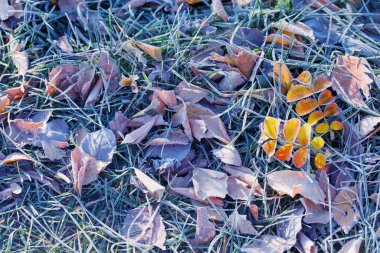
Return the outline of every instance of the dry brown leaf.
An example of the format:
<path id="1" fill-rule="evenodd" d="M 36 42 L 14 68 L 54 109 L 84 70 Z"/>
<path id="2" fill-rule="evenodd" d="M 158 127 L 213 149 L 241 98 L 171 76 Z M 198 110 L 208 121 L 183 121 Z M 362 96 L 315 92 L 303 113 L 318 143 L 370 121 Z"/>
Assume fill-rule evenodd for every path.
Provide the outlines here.
<path id="1" fill-rule="evenodd" d="M 211 92 L 209 90 L 205 89 L 184 81 L 183 81 L 177 85 L 175 89 L 175 93 L 176 93 L 178 97 L 180 97 L 183 101 L 188 102 L 196 103 L 203 99 L 207 98 L 207 97 L 211 96 Z"/>
<path id="2" fill-rule="evenodd" d="M 285 250 L 284 244 L 286 244 L 286 240 L 282 238 L 277 236 L 268 235 L 264 235 L 259 238 L 259 239 L 255 240 L 250 244 L 244 245 L 241 250 L 245 253 L 283 253 Z"/>
<path id="3" fill-rule="evenodd" d="M 57 44 L 57 46 L 63 51 L 67 53 L 71 53 L 73 52 L 73 48 L 70 43 L 69 44 L 68 37 L 66 36 L 62 36 L 58 39 Z"/>
<path id="4" fill-rule="evenodd" d="M 113 92 L 116 91 L 119 86 L 120 79 L 120 75 L 118 67 L 115 60 L 110 56 L 108 52 L 104 51 L 101 51 L 94 54 L 98 55 L 99 59 L 97 63 L 97 65 L 101 73 L 101 75 L 104 85 L 106 93 L 108 94 Z"/>
<path id="5" fill-rule="evenodd" d="M 105 129 L 101 130 L 87 134 L 84 138 L 80 145 L 74 149 L 71 153 L 71 160 L 74 188 L 80 196 L 82 193 L 82 187 L 92 182 L 97 179 L 99 173 L 111 162 L 116 145 L 116 141 L 114 135 L 111 130 Z"/>
<path id="6" fill-rule="evenodd" d="M 263 190 L 258 182 L 258 178 L 256 174 L 250 169 L 246 167 L 237 167 L 228 165 L 224 165 L 222 168 L 225 172 L 229 173 L 232 176 L 247 184 L 251 188 L 254 190 L 253 194 L 262 195 Z"/>
<path id="7" fill-rule="evenodd" d="M 302 222 L 303 214 L 305 210 L 303 207 L 297 207 L 296 209 L 292 211 L 283 218 L 277 226 L 277 235 L 286 240 L 286 243 L 282 246 L 286 249 L 284 250 L 288 250 L 290 249 L 296 244 L 297 240 L 297 236 L 300 231 L 301 231 L 302 227 Z"/>
<path id="8" fill-rule="evenodd" d="M 138 89 L 137 82 L 135 81 L 139 80 L 139 76 L 137 75 L 131 75 L 127 77 L 123 75 L 119 83 L 119 85 L 123 87 L 128 86 L 130 86 L 132 90 L 133 93 L 138 93 Z"/>
<path id="9" fill-rule="evenodd" d="M 235 209 L 228 218 L 228 222 L 239 234 L 258 235 L 258 233 L 254 228 L 249 220 L 247 220 L 247 216 L 245 215 L 240 215 L 236 209 Z"/>
<path id="10" fill-rule="evenodd" d="M 299 251 L 301 253 L 317 253 L 318 249 L 314 242 L 303 233 L 299 231 L 298 236 L 298 244 L 295 245 Z"/>
<path id="11" fill-rule="evenodd" d="M 342 247 L 338 252 L 339 253 L 359 253 L 360 248 L 362 240 L 364 240 L 360 237 L 356 239 L 353 239 L 344 244 Z"/>
<path id="12" fill-rule="evenodd" d="M 310 39 L 315 40 L 315 37 L 311 28 L 301 22 L 291 23 L 286 22 L 288 21 L 282 20 L 280 22 L 275 24 L 274 27 L 278 30 L 282 31 L 281 32 L 290 36 L 296 35 L 306 37 Z M 295 37 L 299 40 L 301 39 L 297 37 Z"/>
<path id="13" fill-rule="evenodd" d="M 21 153 L 13 153 L 9 155 L 5 157 L 5 158 L 1 160 L 0 165 L 2 165 L 18 161 L 33 161 L 32 158 Z"/>
<path id="14" fill-rule="evenodd" d="M 273 172 L 268 175 L 267 174 L 267 178 L 269 186 L 281 194 L 286 194 L 292 197 L 294 197 L 298 194 L 309 199 L 316 204 L 324 202 L 325 197 L 324 193 L 315 180 L 313 176 L 306 172 L 300 171 L 283 170 L 281 171 Z"/>
<path id="15" fill-rule="evenodd" d="M 164 245 L 166 238 L 166 232 L 164 224 L 163 219 L 159 213 L 159 208 L 153 211 L 151 206 L 146 206 L 144 207 L 139 207 L 132 210 L 128 211 L 125 219 L 124 224 L 121 230 L 121 234 L 126 237 L 126 240 L 133 245 L 134 244 L 141 244 L 147 247 L 155 246 L 163 250 L 167 249 Z"/>
<path id="16" fill-rule="evenodd" d="M 154 197 L 157 201 L 161 201 L 162 198 L 165 190 L 165 188 L 154 180 L 138 169 L 135 168 L 134 171 L 136 176 L 140 182 L 144 185 L 146 189 L 144 192 L 147 192 Z"/>
<path id="17" fill-rule="evenodd" d="M 369 90 L 369 85 L 374 81 L 367 75 L 371 71 L 367 68 L 368 64 L 365 58 L 360 58 L 352 56 L 339 56 L 337 60 L 336 67 L 333 68 L 331 77 L 332 79 L 332 87 L 336 90 L 338 94 L 343 96 L 346 100 L 354 105 L 367 108 L 368 107 L 365 103 L 364 98 L 369 99 L 370 95 Z M 364 96 L 363 99 L 362 92 Z"/>
<path id="18" fill-rule="evenodd" d="M 147 64 L 147 59 L 143 56 L 143 52 L 139 50 L 139 49 L 132 45 L 132 44 L 129 40 L 128 42 L 124 44 L 122 48 L 127 52 L 131 54 L 135 57 L 136 57 L 138 61 L 145 65 Z"/>
<path id="19" fill-rule="evenodd" d="M 355 204 L 357 197 L 355 190 L 352 188 L 342 188 L 337 195 L 332 205 L 332 212 L 334 220 L 337 222 L 345 233 L 348 234 L 352 227 L 356 225 L 360 218 L 359 210 L 357 208 L 356 204 Z"/>
<path id="20" fill-rule="evenodd" d="M 212 0 L 212 11 L 218 15 L 224 22 L 228 22 L 229 17 L 226 11 L 225 10 L 221 0 Z"/>
<path id="21" fill-rule="evenodd" d="M 324 209 L 322 205 L 313 203 L 312 201 L 306 198 L 302 198 L 301 201 L 306 210 L 304 220 L 305 223 L 312 224 L 316 223 L 325 224 L 329 223 L 330 220 L 329 215 L 329 211 Z"/>
<path id="22" fill-rule="evenodd" d="M 363 118 L 362 118 L 358 124 L 358 128 L 360 132 L 363 136 L 366 136 L 372 132 L 380 123 L 380 117 L 376 116 L 367 116 Z"/>
<path id="23" fill-rule="evenodd" d="M 22 188 L 17 184 L 15 183 L 11 183 L 9 188 L 6 189 L 0 192 L 0 201 L 8 200 L 9 199 L 13 197 L 13 195 L 18 195 L 22 192 Z"/>
<path id="24" fill-rule="evenodd" d="M 242 166 L 242 162 L 241 159 L 240 154 L 236 148 L 232 145 L 228 145 L 218 149 L 212 151 L 214 155 L 215 156 L 223 162 L 223 163 L 236 166 Z"/>
<path id="25" fill-rule="evenodd" d="M 203 200 L 199 198 L 196 194 L 195 190 L 191 186 L 190 188 L 173 187 L 171 190 L 188 198 L 197 202 L 197 203 L 208 204 L 211 202 L 215 205 L 221 206 L 223 205 L 223 201 L 221 199 L 213 197 L 211 197 L 207 200 Z"/>
<path id="26" fill-rule="evenodd" d="M 143 51 L 149 55 L 154 59 L 158 61 L 162 61 L 162 52 L 160 47 L 153 46 L 146 43 L 140 42 L 135 42 L 136 45 Z"/>
<path id="27" fill-rule="evenodd" d="M 232 176 L 229 176 L 227 181 L 228 187 L 228 191 L 227 195 L 231 197 L 232 199 L 237 200 L 243 200 L 248 201 L 254 198 L 253 195 L 253 190 L 250 189 L 249 185 Z"/>
<path id="28" fill-rule="evenodd" d="M 225 173 L 208 169 L 198 168 L 194 170 L 192 180 L 194 187 L 195 192 L 198 198 L 202 200 L 206 200 L 211 197 L 221 198 L 224 199 L 228 191 L 227 188 L 227 176 Z"/>
<path id="29" fill-rule="evenodd" d="M 138 144 L 144 139 L 155 124 L 156 122 L 159 117 L 158 115 L 154 115 L 156 116 L 152 116 L 144 125 L 133 131 L 129 133 L 125 136 L 123 141 L 122 144 L 127 144 L 125 143 L 132 144 Z"/>
<path id="30" fill-rule="evenodd" d="M 191 242 L 192 246 L 197 246 L 206 244 L 215 237 L 216 233 L 215 226 L 212 222 L 209 221 L 209 216 L 208 211 L 206 207 L 200 207 L 198 208 L 197 209 L 197 221 L 196 228 L 195 237 Z"/>

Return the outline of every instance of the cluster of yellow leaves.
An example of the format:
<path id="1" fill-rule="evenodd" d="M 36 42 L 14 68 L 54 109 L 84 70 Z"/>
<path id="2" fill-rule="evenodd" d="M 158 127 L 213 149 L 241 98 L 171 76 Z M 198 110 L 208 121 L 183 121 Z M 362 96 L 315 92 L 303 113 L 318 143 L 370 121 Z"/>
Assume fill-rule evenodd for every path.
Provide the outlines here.
<path id="1" fill-rule="evenodd" d="M 262 134 L 260 138 L 259 143 L 266 141 L 262 146 L 269 158 L 275 155 L 278 160 L 284 161 L 288 161 L 292 158 L 292 164 L 298 168 L 303 167 L 308 159 L 310 150 L 317 151 L 313 162 L 316 168 L 321 169 L 325 167 L 326 163 L 326 156 L 320 150 L 324 147 L 325 143 L 324 139 L 320 136 L 316 136 L 311 140 L 313 134 L 324 134 L 331 130 L 338 131 L 343 129 L 342 123 L 338 121 L 328 123 L 326 119 L 339 115 L 339 107 L 334 103 L 335 99 L 331 91 L 327 89 L 331 86 L 331 82 L 321 76 L 316 77 L 313 83 L 311 73 L 307 71 L 302 72 L 297 78 L 293 78 L 292 74 L 285 64 L 275 63 L 272 71 L 269 75 L 276 79 L 281 85 L 281 93 L 286 96 L 287 102 L 296 102 L 295 111 L 299 117 L 287 120 L 283 125 L 283 132 L 280 134 L 281 119 L 270 117 L 266 117 L 261 128 Z M 301 127 L 301 116 L 309 115 L 307 120 Z M 277 142 L 284 144 L 276 151 Z M 298 150 L 293 153 L 294 148 L 299 146 Z M 317 123 L 323 119 L 323 123 Z"/>

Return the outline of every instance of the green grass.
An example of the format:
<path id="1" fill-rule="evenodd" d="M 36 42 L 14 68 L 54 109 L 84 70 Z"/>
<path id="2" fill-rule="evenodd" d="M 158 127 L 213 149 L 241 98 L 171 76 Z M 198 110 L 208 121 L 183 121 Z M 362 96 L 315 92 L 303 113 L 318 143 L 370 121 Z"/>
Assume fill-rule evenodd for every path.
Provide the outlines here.
<path id="1" fill-rule="evenodd" d="M 355 38 L 361 41 L 369 48 L 379 52 L 380 44 L 350 24 L 365 14 L 359 13 L 336 15 L 329 11 L 308 13 L 304 10 L 289 11 L 288 0 L 271 7 L 263 5 L 260 0 L 254 0 L 250 6 L 232 9 L 230 1 L 225 4 L 228 13 L 235 18 L 229 24 L 214 19 L 208 3 L 191 7 L 181 6 L 174 16 L 170 11 L 171 6 L 166 4 L 156 9 L 145 7 L 130 11 L 126 9 L 124 16 L 118 16 L 120 9 L 117 5 L 119 1 L 113 1 L 114 7 L 108 9 L 105 1 L 98 10 L 96 1 L 92 1 L 90 12 L 98 15 L 98 19 L 108 28 L 109 35 L 99 34 L 98 29 L 90 29 L 76 24 L 47 1 L 26 1 L 24 19 L 11 32 L 15 39 L 24 44 L 30 58 L 30 70 L 25 77 L 20 77 L 12 63 L 5 34 L 1 34 L 0 73 L 0 91 L 17 86 L 26 81 L 33 81 L 28 94 L 8 108 L 11 118 L 19 113 L 53 109 L 53 118 L 62 118 L 71 126 L 70 151 L 75 147 L 75 132 L 80 126 L 91 132 L 108 126 L 116 111 L 123 111 L 126 117 L 130 117 L 146 107 L 149 103 L 147 88 L 156 86 L 171 91 L 182 79 L 213 91 L 213 85 L 208 79 L 196 76 L 187 65 L 192 53 L 199 46 L 204 46 L 211 42 L 219 43 L 238 26 L 257 27 L 265 32 L 269 31 L 274 22 L 286 17 L 288 21 L 299 21 L 322 15 L 355 32 Z M 26 146 L 21 149 L 38 161 L 30 170 L 36 171 L 58 182 L 62 192 L 58 194 L 48 187 L 34 180 L 20 182 L 23 192 L 11 200 L 0 202 L 0 252 L 139 252 L 147 250 L 138 245 L 128 244 L 126 238 L 119 233 L 127 211 L 147 203 L 159 207 L 167 231 L 166 252 L 240 252 L 240 247 L 256 238 L 238 234 L 230 225 L 217 222 L 217 235 L 208 246 L 191 248 L 190 241 L 194 238 L 196 221 L 196 207 L 189 200 L 166 191 L 162 202 L 158 204 L 129 183 L 134 168 L 151 165 L 151 161 L 144 159 L 146 147 L 142 145 L 118 145 L 113 161 L 100 175 L 98 180 L 84 187 L 83 196 L 79 198 L 72 186 L 59 178 L 58 172 L 70 177 L 70 159 L 53 162 L 36 156 L 37 147 Z M 259 77 L 243 86 L 240 95 L 228 94 L 229 106 L 221 107 L 219 114 L 226 124 L 245 165 L 257 173 L 265 194 L 254 199 L 253 203 L 259 206 L 260 220 L 252 223 L 259 234 L 273 233 L 278 222 L 298 200 L 283 196 L 279 198 L 266 183 L 266 175 L 272 171 L 290 168 L 288 164 L 276 162 L 268 163 L 257 142 L 260 136 L 259 125 L 267 115 L 284 118 L 292 113 L 292 109 L 261 65 L 257 72 Z M 68 63 L 78 63 L 90 59 L 96 50 L 107 50 L 116 61 L 121 73 L 125 75 L 136 74 L 140 76 L 138 94 L 134 94 L 127 88 L 120 88 L 112 94 L 102 94 L 94 107 L 85 109 L 82 102 L 66 100 L 59 101 L 44 92 L 50 70 L 59 64 Z M 365 153 L 350 158 L 344 153 L 335 152 L 332 157 L 333 161 L 344 160 L 354 173 L 354 182 L 358 187 L 360 222 L 346 235 L 334 224 L 317 228 L 315 242 L 321 252 L 336 252 L 347 240 L 363 236 L 362 252 L 376 252 L 380 247 L 379 237 L 374 236 L 379 225 L 379 204 L 369 200 L 369 195 L 380 192 L 379 175 L 379 161 L 369 164 L 364 162 L 368 154 L 379 154 L 380 139 L 378 135 L 361 140 Z M 268 45 L 264 48 L 262 61 L 265 65 L 281 59 L 294 71 L 308 70 L 314 74 L 327 73 L 333 68 L 337 55 L 344 54 L 343 47 L 311 42 L 306 48 L 305 59 L 293 58 L 287 50 L 276 49 Z M 163 48 L 163 60 L 160 67 L 171 73 L 170 82 L 166 83 L 160 78 L 151 82 L 145 79 L 154 68 L 151 57 L 146 67 L 120 48 L 129 40 L 124 35 Z M 378 115 L 380 106 L 379 81 L 377 77 L 371 91 L 372 98 L 368 103 L 370 110 L 359 109 L 339 100 L 345 122 L 352 126 L 368 113 Z M 25 168 L 11 164 L 0 167 L 0 190 L 4 189 L 13 181 L 24 175 Z M 198 30 L 180 31 L 188 23 L 198 19 L 206 19 L 215 27 L 228 32 L 220 32 L 216 35 L 204 35 Z M 193 144 L 193 148 L 202 153 L 211 161 L 209 168 L 219 170 L 222 164 L 214 160 L 210 149 L 218 147 L 219 143 L 211 138 Z M 271 104 L 256 99 L 251 96 L 252 89 L 275 87 L 275 102 Z M 61 53 L 53 42 L 63 35 L 67 35 L 74 49 L 74 54 Z M 0 136 L 0 151 L 7 154 L 19 151 L 21 147 L 12 147 L 3 130 Z M 237 207 L 244 214 L 249 213 L 243 202 L 225 201 L 224 211 L 229 213 Z M 380 73 L 379 66 L 374 61 L 379 55 L 366 57 L 371 64 L 373 76 Z M 173 112 L 169 111 L 166 115 L 169 119 Z M 346 143 L 339 143 L 340 147 L 345 147 Z M 156 133 L 152 130 L 148 138 Z M 5 130 L 5 122 L 0 127 Z M 159 252 L 156 247 L 152 252 Z"/>

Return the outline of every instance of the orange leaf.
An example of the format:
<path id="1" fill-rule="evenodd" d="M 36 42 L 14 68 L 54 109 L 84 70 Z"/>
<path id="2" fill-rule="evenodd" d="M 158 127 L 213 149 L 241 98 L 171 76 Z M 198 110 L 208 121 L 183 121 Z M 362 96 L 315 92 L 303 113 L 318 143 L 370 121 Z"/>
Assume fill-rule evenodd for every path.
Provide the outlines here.
<path id="1" fill-rule="evenodd" d="M 306 147 L 302 147 L 304 148 L 301 148 L 294 153 L 293 159 L 292 161 L 294 166 L 298 168 L 300 168 L 304 166 L 307 160 L 308 156 L 308 149 Z"/>
<path id="2" fill-rule="evenodd" d="M 298 141 L 300 144 L 300 145 L 304 147 L 310 144 L 311 132 L 312 129 L 311 128 L 310 124 L 306 123 L 305 124 L 301 126 L 300 130 L 297 137 Z"/>
<path id="3" fill-rule="evenodd" d="M 332 95 L 332 92 L 329 90 L 325 90 L 321 92 L 318 99 L 318 103 L 321 105 L 329 104 L 335 101 L 335 99 Z"/>
<path id="4" fill-rule="evenodd" d="M 276 140 L 270 140 L 263 144 L 263 146 L 262 146 L 265 152 L 269 158 L 273 156 L 275 154 L 276 144 Z"/>
<path id="5" fill-rule="evenodd" d="M 308 124 L 312 125 L 316 124 L 319 120 L 323 118 L 324 115 L 323 112 L 319 111 L 314 111 L 316 112 L 311 113 L 308 118 Z"/>
<path id="6" fill-rule="evenodd" d="M 324 90 L 331 86 L 331 82 L 326 79 L 326 78 L 319 76 L 314 80 L 313 87 L 313 92 L 316 93 Z"/>
<path id="7" fill-rule="evenodd" d="M 327 132 L 328 132 L 329 128 L 329 124 L 327 123 L 322 123 L 318 124 L 315 128 L 315 132 L 319 134 L 323 134 Z"/>
<path id="8" fill-rule="evenodd" d="M 309 87 L 302 85 L 296 85 L 292 87 L 287 94 L 287 102 L 292 102 L 297 101 L 304 98 L 311 96 L 313 93 L 313 92 Z"/>
<path id="9" fill-rule="evenodd" d="M 328 117 L 332 117 L 338 115 L 339 113 L 339 108 L 336 103 L 332 103 L 332 104 L 327 105 L 324 111 L 324 116 Z"/>
<path id="10" fill-rule="evenodd" d="M 337 121 L 333 121 L 330 125 L 330 128 L 335 131 L 338 131 L 343 129 L 343 124 L 341 122 Z"/>
<path id="11" fill-rule="evenodd" d="M 318 102 L 314 99 L 305 99 L 300 101 L 296 104 L 296 108 L 295 109 L 298 115 L 302 116 L 307 114 L 311 112 L 312 111 L 317 108 L 318 104 Z"/>
<path id="12" fill-rule="evenodd" d="M 321 154 L 323 153 L 318 153 L 315 158 L 315 165 L 318 169 L 322 169 L 326 164 L 326 159 L 325 155 Z"/>
<path id="13" fill-rule="evenodd" d="M 280 45 L 284 45 L 282 46 L 289 47 L 291 45 L 291 41 L 290 36 L 286 35 L 276 34 L 271 34 L 267 36 L 266 41 L 268 43 L 273 43 L 271 42 L 275 41 L 275 44 Z"/>
<path id="14" fill-rule="evenodd" d="M 273 72 L 271 72 L 270 71 L 269 76 L 274 77 L 277 82 L 281 83 L 282 87 L 282 94 L 286 94 L 290 87 L 289 88 L 289 84 L 293 78 L 293 77 L 290 71 L 286 65 L 287 64 L 281 63 L 273 63 Z"/>
<path id="15" fill-rule="evenodd" d="M 298 76 L 298 80 L 303 83 L 309 86 L 311 85 L 311 73 L 308 71 L 304 71 Z"/>
<path id="16" fill-rule="evenodd" d="M 324 147 L 325 142 L 324 142 L 323 138 L 322 138 L 318 136 L 319 137 L 316 137 L 312 140 L 311 145 L 312 145 L 314 149 L 318 150 Z"/>
<path id="17" fill-rule="evenodd" d="M 298 118 L 292 118 L 285 123 L 284 128 L 284 135 L 287 142 L 292 143 L 293 143 L 299 131 L 301 122 Z"/>
<path id="18" fill-rule="evenodd" d="M 289 161 L 291 157 L 293 149 L 293 144 L 287 144 L 283 146 L 278 150 L 277 149 L 276 155 L 277 159 L 281 160 L 282 161 Z"/>
<path id="19" fill-rule="evenodd" d="M 266 117 L 264 121 L 264 131 L 267 136 L 272 139 L 277 139 L 278 134 L 278 130 L 280 125 L 281 120 L 276 118 L 270 117 Z"/>

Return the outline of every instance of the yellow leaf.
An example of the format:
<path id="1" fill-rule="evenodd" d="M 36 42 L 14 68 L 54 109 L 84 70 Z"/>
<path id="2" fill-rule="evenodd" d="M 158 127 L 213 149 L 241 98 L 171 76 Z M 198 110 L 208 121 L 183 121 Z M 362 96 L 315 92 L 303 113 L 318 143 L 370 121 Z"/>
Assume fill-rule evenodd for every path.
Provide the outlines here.
<path id="1" fill-rule="evenodd" d="M 273 66 L 273 72 L 269 73 L 269 76 L 273 77 L 277 82 L 281 83 L 282 89 L 282 94 L 286 95 L 287 91 L 290 89 L 289 85 L 293 77 L 290 71 L 286 65 L 287 64 L 281 63 L 274 63 Z"/>
<path id="2" fill-rule="evenodd" d="M 326 164 L 326 158 L 324 154 L 320 153 L 318 153 L 315 158 L 315 166 L 319 169 L 325 168 L 324 167 Z"/>
<path id="3" fill-rule="evenodd" d="M 337 121 L 333 121 L 330 125 L 330 128 L 335 131 L 339 131 L 343 129 L 343 124 L 341 122 Z"/>
<path id="4" fill-rule="evenodd" d="M 314 125 L 315 124 L 321 119 L 322 119 L 324 115 L 323 112 L 319 111 L 314 111 L 316 112 L 311 113 L 308 118 L 308 122 L 310 125 Z"/>
<path id="5" fill-rule="evenodd" d="M 283 146 L 278 150 L 277 149 L 276 155 L 277 159 L 281 160 L 282 161 L 289 161 L 291 157 L 293 149 L 293 145 L 291 144 L 287 144 Z"/>
<path id="6" fill-rule="evenodd" d="M 312 99 L 306 99 L 299 101 L 296 105 L 295 109 L 298 115 L 302 116 L 305 115 L 309 113 L 318 107 L 318 103 L 316 100 Z"/>
<path id="7" fill-rule="evenodd" d="M 292 102 L 297 101 L 304 98 L 311 96 L 313 93 L 313 92 L 309 87 L 302 85 L 296 85 L 292 87 L 287 94 L 287 102 Z"/>
<path id="8" fill-rule="evenodd" d="M 264 131 L 267 136 L 272 139 L 277 139 L 278 134 L 278 130 L 280 125 L 281 120 L 276 118 L 270 117 L 266 117 L 264 121 Z"/>
<path id="9" fill-rule="evenodd" d="M 299 131 L 301 122 L 298 118 L 292 118 L 285 123 L 284 128 L 284 135 L 287 142 L 292 143 L 293 143 Z"/>
<path id="10" fill-rule="evenodd" d="M 315 132 L 319 134 L 323 134 L 329 131 L 329 124 L 327 123 L 322 123 L 318 124 L 315 128 Z"/>
<path id="11" fill-rule="evenodd" d="M 304 71 L 298 76 L 298 80 L 303 83 L 309 86 L 311 85 L 311 73 L 308 71 Z"/>
<path id="12" fill-rule="evenodd" d="M 300 145 L 304 147 L 309 145 L 310 144 L 311 134 L 312 129 L 311 128 L 310 124 L 306 123 L 305 124 L 301 126 L 300 130 L 297 137 L 298 141 L 300 144 Z"/>
<path id="13" fill-rule="evenodd" d="M 305 147 L 298 149 L 294 154 L 292 162 L 295 167 L 300 168 L 304 166 L 307 160 L 308 156 L 308 149 Z"/>
<path id="14" fill-rule="evenodd" d="M 276 140 L 270 140 L 263 144 L 263 149 L 269 158 L 273 156 L 275 154 L 276 144 Z"/>
<path id="15" fill-rule="evenodd" d="M 312 145 L 314 149 L 318 150 L 324 147 L 325 142 L 324 142 L 323 138 L 322 138 L 318 136 L 319 137 L 316 137 L 312 140 L 311 145 Z"/>

